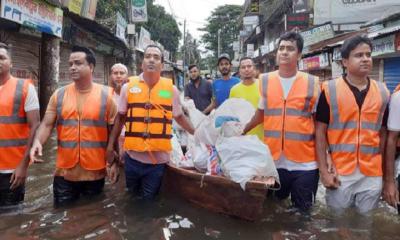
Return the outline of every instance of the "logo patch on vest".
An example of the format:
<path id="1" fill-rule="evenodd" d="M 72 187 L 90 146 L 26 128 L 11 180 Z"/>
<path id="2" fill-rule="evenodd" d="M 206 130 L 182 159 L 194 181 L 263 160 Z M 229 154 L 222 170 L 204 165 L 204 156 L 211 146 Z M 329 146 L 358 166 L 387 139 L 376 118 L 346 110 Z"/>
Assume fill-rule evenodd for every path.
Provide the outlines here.
<path id="1" fill-rule="evenodd" d="M 160 97 L 165 98 L 171 98 L 172 96 L 172 95 L 171 91 L 164 90 L 160 90 L 158 94 Z"/>
<path id="2" fill-rule="evenodd" d="M 139 93 L 143 92 L 142 91 L 142 89 L 138 87 L 136 87 L 136 86 L 131 88 L 130 87 L 129 92 L 134 94 Z"/>

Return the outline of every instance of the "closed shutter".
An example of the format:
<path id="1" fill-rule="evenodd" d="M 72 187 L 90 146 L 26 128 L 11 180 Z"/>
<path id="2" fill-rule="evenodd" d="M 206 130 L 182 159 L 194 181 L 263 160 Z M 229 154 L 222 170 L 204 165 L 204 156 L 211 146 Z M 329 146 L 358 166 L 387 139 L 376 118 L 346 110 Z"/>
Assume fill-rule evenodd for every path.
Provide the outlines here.
<path id="1" fill-rule="evenodd" d="M 11 44 L 12 46 L 11 50 L 12 60 L 12 66 L 11 73 L 14 77 L 32 79 L 36 87 L 38 87 L 38 81 L 40 72 L 39 68 L 40 56 L 40 46 L 41 41 L 40 39 L 17 33 L 12 33 L 8 39 L 7 38 L 6 44 Z"/>
<path id="2" fill-rule="evenodd" d="M 390 58 L 384 59 L 384 82 L 385 80 L 387 86 L 391 93 L 392 93 L 395 88 L 400 82 L 400 57 L 396 57 L 394 58 Z"/>
<path id="3" fill-rule="evenodd" d="M 369 75 L 370 78 L 375 80 L 378 81 L 382 81 L 382 79 L 379 79 L 379 70 L 380 60 L 382 59 L 373 59 L 373 67 L 371 73 Z"/>

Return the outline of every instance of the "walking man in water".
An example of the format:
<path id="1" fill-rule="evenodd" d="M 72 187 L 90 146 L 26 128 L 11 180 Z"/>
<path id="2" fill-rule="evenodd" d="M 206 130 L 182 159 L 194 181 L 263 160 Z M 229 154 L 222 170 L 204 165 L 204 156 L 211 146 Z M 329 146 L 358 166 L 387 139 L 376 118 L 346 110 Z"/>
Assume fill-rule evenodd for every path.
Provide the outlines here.
<path id="1" fill-rule="evenodd" d="M 293 32 L 288 32 L 281 36 L 279 40 L 276 61 L 279 66 L 278 71 L 266 73 L 260 76 L 260 84 L 261 98 L 256 112 L 252 119 L 245 127 L 244 132 L 245 134 L 259 124 L 263 122 L 264 130 L 264 142 L 269 147 L 277 168 L 281 185 L 281 189 L 275 192 L 275 196 L 279 199 L 286 199 L 290 195 L 293 206 L 303 211 L 307 210 L 313 205 L 318 185 L 319 176 L 315 153 L 314 124 L 313 112 L 320 90 L 318 78 L 306 73 L 298 71 L 297 67 L 297 63 L 301 58 L 303 43 L 303 39 L 300 34 Z"/>
<path id="2" fill-rule="evenodd" d="M 231 76 L 231 70 L 232 64 L 229 55 L 224 53 L 219 56 L 218 61 L 218 68 L 223 78 L 217 79 L 214 81 L 212 86 L 213 90 L 213 96 L 212 100 L 210 104 L 203 112 L 211 112 L 215 108 L 219 107 L 225 100 L 229 98 L 230 91 L 233 86 L 240 82 L 239 78 Z"/>
<path id="3" fill-rule="evenodd" d="M 24 200 L 25 188 L 25 183 L 29 161 L 29 148 L 32 143 L 35 131 L 39 124 L 40 119 L 39 112 L 39 103 L 36 91 L 34 87 L 29 80 L 16 78 L 11 75 L 10 70 L 12 66 L 11 56 L 9 47 L 5 43 L 0 43 L 0 139 L 0 206 L 14 205 Z"/>
<path id="4" fill-rule="evenodd" d="M 210 105 L 212 96 L 212 84 L 209 82 L 201 78 L 200 75 L 197 65 L 193 64 L 194 65 L 190 65 L 188 69 L 189 69 L 190 81 L 185 87 L 184 92 L 185 99 L 192 99 L 194 102 L 195 106 L 198 110 L 204 112 L 202 113 L 207 114 L 210 112 L 206 112 L 205 109 Z"/>
<path id="5" fill-rule="evenodd" d="M 353 206 L 361 213 L 366 213 L 377 207 L 381 195 L 382 185 L 382 158 L 384 151 L 386 133 L 387 105 L 389 98 L 389 93 L 384 83 L 368 78 L 372 68 L 372 43 L 367 37 L 356 36 L 345 41 L 341 49 L 342 63 L 347 73 L 340 78 L 323 83 L 323 90 L 318 104 L 316 117 L 317 121 L 316 128 L 316 134 L 317 154 L 322 182 L 327 189 L 326 194 L 326 201 L 328 206 L 334 209 L 336 213 L 340 213 L 344 210 Z M 334 170 L 330 172 L 326 161 L 328 148 L 330 152 Z"/>
<path id="6" fill-rule="evenodd" d="M 257 109 L 260 100 L 260 96 L 259 83 L 255 76 L 255 68 L 254 63 L 252 59 L 248 57 L 243 57 L 245 58 L 240 59 L 239 65 L 239 69 L 241 80 L 242 81 L 231 88 L 229 98 L 240 98 L 246 100 L 252 104 L 255 109 Z M 262 123 L 261 123 L 251 130 L 246 134 L 258 136 L 262 142 L 264 138 L 264 131 Z"/>
<path id="7" fill-rule="evenodd" d="M 36 155 L 42 156 L 42 146 L 47 140 L 56 124 L 58 142 L 56 166 L 53 183 L 54 203 L 56 207 L 74 202 L 79 199 L 81 195 L 89 197 L 99 195 L 102 191 L 104 186 L 107 166 L 111 182 L 116 182 L 118 173 L 118 165 L 114 162 L 106 163 L 106 148 L 109 135 L 116 113 L 116 105 L 113 99 L 113 93 L 111 88 L 93 82 L 92 76 L 96 62 L 94 54 L 90 49 L 74 45 L 69 60 L 69 70 L 73 82 L 64 87 L 57 89 L 50 99 L 44 118 L 37 131 L 34 143 L 30 152 L 31 159 L 39 161 Z"/>
<path id="8" fill-rule="evenodd" d="M 154 199 L 159 190 L 166 165 L 170 159 L 172 128 L 172 118 L 186 130 L 191 134 L 195 133 L 193 127 L 189 121 L 184 115 L 179 100 L 179 92 L 173 84 L 171 79 L 161 77 L 161 71 L 163 67 L 163 55 L 161 49 L 155 45 L 148 45 L 144 52 L 144 58 L 142 64 L 143 73 L 138 76 L 130 77 L 128 83 L 123 86 L 118 106 L 118 112 L 107 148 L 107 156 L 108 162 L 114 162 L 114 148 L 113 143 L 121 131 L 123 125 L 126 124 L 124 148 L 126 152 L 124 156 L 125 167 L 126 185 L 130 193 L 147 200 Z"/>

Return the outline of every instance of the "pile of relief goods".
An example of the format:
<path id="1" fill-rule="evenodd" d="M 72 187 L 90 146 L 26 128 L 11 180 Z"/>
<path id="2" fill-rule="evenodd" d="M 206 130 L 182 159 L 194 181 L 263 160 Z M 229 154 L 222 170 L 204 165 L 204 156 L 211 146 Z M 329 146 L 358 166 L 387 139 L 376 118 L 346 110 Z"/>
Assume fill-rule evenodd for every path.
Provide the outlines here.
<path id="1" fill-rule="evenodd" d="M 233 98 L 227 100 L 217 109 L 213 111 L 207 116 L 195 108 L 193 100 L 186 100 L 182 102 L 195 129 L 195 135 L 187 135 L 187 151 L 185 155 L 183 154 L 179 140 L 182 140 L 182 132 L 178 125 L 174 125 L 174 135 L 172 141 L 173 148 L 172 159 L 172 163 L 179 167 L 188 168 L 194 167 L 199 171 L 211 175 L 220 175 L 225 176 L 235 182 L 239 183 L 244 190 L 248 181 L 256 177 L 274 177 L 278 184 L 279 180 L 278 174 L 268 147 L 254 135 L 242 135 L 244 126 L 250 121 L 255 111 L 254 107 L 247 101 L 242 99 Z"/>

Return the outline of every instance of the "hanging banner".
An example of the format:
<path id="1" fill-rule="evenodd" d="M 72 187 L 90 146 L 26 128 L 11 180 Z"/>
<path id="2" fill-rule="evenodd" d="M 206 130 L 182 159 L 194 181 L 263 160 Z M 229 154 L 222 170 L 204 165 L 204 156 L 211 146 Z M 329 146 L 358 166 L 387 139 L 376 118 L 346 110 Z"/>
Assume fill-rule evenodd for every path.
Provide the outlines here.
<path id="1" fill-rule="evenodd" d="M 143 50 L 149 45 L 153 43 L 153 41 L 151 39 L 151 35 L 145 28 L 141 27 L 139 38 L 138 44 L 138 48 L 142 50 Z"/>
<path id="2" fill-rule="evenodd" d="M 147 22 L 148 18 L 147 13 L 147 5 L 146 0 L 131 0 L 132 2 L 132 21 L 135 22 Z"/>
<path id="3" fill-rule="evenodd" d="M 62 31 L 63 13 L 61 9 L 53 6 L 43 1 L 37 0 L 26 1 L 18 0 L 1 0 L 1 13 L 0 17 L 7 19 L 25 26 L 33 28 L 41 32 L 47 33 L 61 38 Z"/>
<path id="4" fill-rule="evenodd" d="M 126 42 L 126 37 L 125 39 L 126 34 L 127 22 L 124 17 L 119 13 L 121 12 L 117 12 L 116 31 L 116 37 L 117 37 L 123 41 Z"/>

